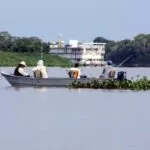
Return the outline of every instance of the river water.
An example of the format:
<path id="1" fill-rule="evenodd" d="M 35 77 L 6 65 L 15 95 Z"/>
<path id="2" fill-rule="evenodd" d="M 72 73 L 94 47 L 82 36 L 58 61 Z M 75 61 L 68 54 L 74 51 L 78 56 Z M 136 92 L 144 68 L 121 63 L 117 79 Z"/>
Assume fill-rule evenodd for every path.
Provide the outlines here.
<path id="1" fill-rule="evenodd" d="M 57 88 L 19 88 L 11 87 L 3 77 L 0 77 L 0 91 L 1 95 L 0 102 L 0 149 L 3 150 L 150 150 L 150 121 L 149 117 L 150 111 L 150 91 L 111 90 L 79 89 Z M 128 78 L 136 78 L 144 76 L 149 76 L 150 72 L 150 68 L 118 68 L 118 70 L 123 70 L 127 71 Z M 98 77 L 101 72 L 101 68 L 95 67 L 97 68 L 82 68 L 82 73 L 92 77 Z M 49 76 L 67 76 L 64 68 L 48 68 Z M 14 68 L 10 68 L 2 67 L 1 69 L 6 72 L 11 73 Z M 31 73 L 31 68 L 27 68 L 30 73 Z"/>

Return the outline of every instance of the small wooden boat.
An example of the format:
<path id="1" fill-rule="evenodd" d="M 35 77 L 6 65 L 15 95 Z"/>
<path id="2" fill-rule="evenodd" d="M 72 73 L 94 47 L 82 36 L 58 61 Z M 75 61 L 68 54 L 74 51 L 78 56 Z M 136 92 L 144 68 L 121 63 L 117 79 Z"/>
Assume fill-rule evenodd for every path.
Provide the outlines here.
<path id="1" fill-rule="evenodd" d="M 96 79 L 97 78 L 84 78 L 76 79 L 72 79 L 68 77 L 69 78 L 60 78 L 56 77 L 44 78 L 38 78 L 30 77 L 16 76 L 12 75 L 2 72 L 1 71 L 1 75 L 13 86 L 23 86 L 21 87 L 28 86 L 35 86 L 33 87 L 43 86 L 48 87 L 46 86 L 53 87 L 66 87 L 70 85 L 75 81 L 82 83 L 87 83 L 92 81 Z M 98 79 L 101 80 L 103 79 Z"/>

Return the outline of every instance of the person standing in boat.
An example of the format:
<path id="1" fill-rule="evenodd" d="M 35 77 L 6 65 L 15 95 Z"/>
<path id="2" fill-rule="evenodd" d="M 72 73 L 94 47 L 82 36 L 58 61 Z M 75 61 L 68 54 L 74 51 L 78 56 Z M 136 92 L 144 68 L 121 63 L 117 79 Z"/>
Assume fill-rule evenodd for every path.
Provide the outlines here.
<path id="1" fill-rule="evenodd" d="M 37 66 L 32 69 L 34 76 L 34 77 L 39 78 L 48 78 L 48 75 L 46 66 L 44 66 L 44 61 L 42 60 L 38 60 L 37 65 Z"/>
<path id="2" fill-rule="evenodd" d="M 115 78 L 116 70 L 113 66 L 113 64 L 111 60 L 107 61 L 107 63 L 105 67 L 104 67 L 101 75 L 100 78 Z"/>
<path id="3" fill-rule="evenodd" d="M 70 78 L 74 78 L 75 79 L 80 78 L 81 71 L 80 70 L 78 67 L 79 67 L 79 63 L 75 63 L 74 67 L 69 69 L 67 69 L 68 74 Z"/>
<path id="4" fill-rule="evenodd" d="M 26 65 L 25 61 L 21 61 L 15 69 L 14 71 L 14 75 L 17 76 L 23 76 L 30 77 L 30 76 L 26 71 L 25 73 L 24 68 L 28 65 Z"/>

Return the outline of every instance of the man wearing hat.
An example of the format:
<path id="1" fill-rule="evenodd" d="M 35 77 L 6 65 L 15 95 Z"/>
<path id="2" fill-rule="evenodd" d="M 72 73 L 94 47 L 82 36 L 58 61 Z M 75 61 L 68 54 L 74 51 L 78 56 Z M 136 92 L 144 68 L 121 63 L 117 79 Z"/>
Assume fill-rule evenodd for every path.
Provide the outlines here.
<path id="1" fill-rule="evenodd" d="M 23 76 L 30 77 L 30 76 L 26 71 L 25 73 L 24 68 L 28 65 L 26 65 L 25 61 L 21 61 L 15 69 L 14 74 L 14 75 L 19 76 Z"/>
<path id="2" fill-rule="evenodd" d="M 113 64 L 111 60 L 107 61 L 107 63 L 102 72 L 102 75 L 99 77 L 106 78 L 114 78 L 115 76 L 116 71 L 114 67 L 113 68 Z"/>
<path id="3" fill-rule="evenodd" d="M 43 60 L 38 60 L 37 65 L 37 66 L 32 69 L 34 74 L 34 77 L 41 78 L 48 78 L 48 75 L 46 66 L 44 66 L 44 61 Z"/>
<path id="4" fill-rule="evenodd" d="M 75 79 L 80 78 L 80 74 L 81 74 L 79 67 L 78 69 L 79 65 L 78 63 L 75 63 L 73 68 L 68 69 L 66 70 L 70 78 L 74 78 Z"/>

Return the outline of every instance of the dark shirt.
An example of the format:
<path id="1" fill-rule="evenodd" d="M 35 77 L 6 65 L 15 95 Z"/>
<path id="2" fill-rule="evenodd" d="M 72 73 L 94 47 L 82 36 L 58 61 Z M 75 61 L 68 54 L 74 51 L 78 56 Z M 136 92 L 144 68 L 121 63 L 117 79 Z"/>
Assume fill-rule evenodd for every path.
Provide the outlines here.
<path id="1" fill-rule="evenodd" d="M 14 73 L 15 76 L 21 76 L 30 77 L 30 75 L 24 75 L 19 72 L 19 69 L 23 67 L 18 66 L 18 67 L 15 68 Z"/>
<path id="2" fill-rule="evenodd" d="M 14 75 L 17 76 L 24 76 L 19 72 L 19 68 L 21 67 L 16 67 L 14 71 Z"/>

